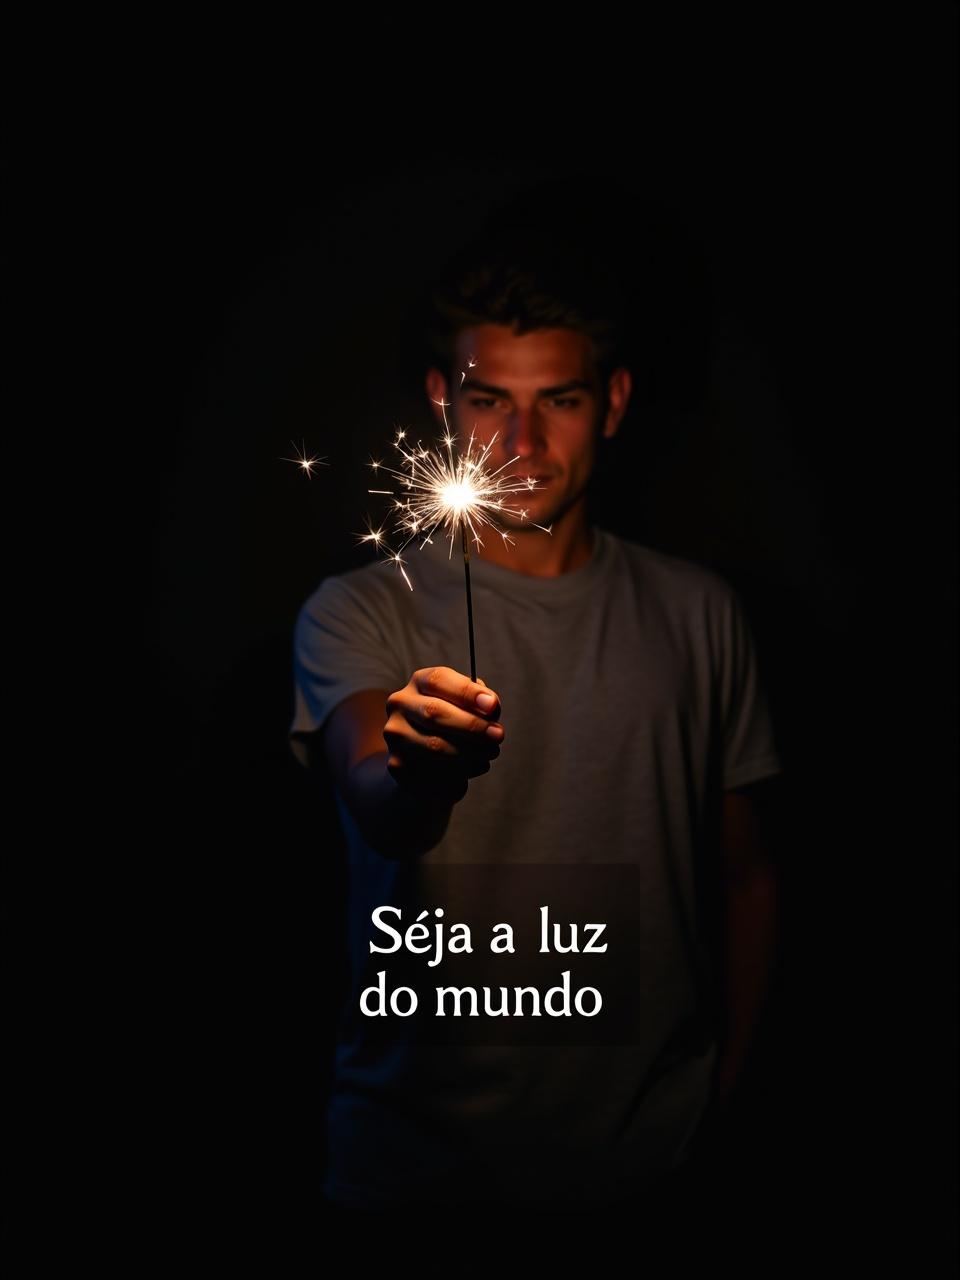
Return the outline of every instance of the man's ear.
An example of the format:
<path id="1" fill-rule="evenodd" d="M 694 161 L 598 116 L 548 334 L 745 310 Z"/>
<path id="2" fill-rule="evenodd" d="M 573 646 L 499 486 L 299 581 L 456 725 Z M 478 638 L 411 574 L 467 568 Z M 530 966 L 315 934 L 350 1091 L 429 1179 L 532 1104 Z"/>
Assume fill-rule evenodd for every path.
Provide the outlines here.
<path id="1" fill-rule="evenodd" d="M 426 375 L 425 386 L 431 409 L 440 427 L 444 426 L 443 410 L 439 403 L 442 399 L 448 403 L 446 379 L 440 370 L 435 367 L 430 367 Z"/>
<path id="2" fill-rule="evenodd" d="M 627 408 L 632 390 L 632 379 L 629 369 L 620 366 L 612 372 L 609 379 L 607 409 L 602 432 L 603 438 L 612 438 L 616 433 Z"/>

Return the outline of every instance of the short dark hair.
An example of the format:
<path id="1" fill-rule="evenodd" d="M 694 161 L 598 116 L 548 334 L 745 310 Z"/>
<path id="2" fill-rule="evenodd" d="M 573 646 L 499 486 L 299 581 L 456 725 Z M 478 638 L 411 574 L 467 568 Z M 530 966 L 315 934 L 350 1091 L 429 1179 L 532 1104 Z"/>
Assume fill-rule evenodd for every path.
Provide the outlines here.
<path id="1" fill-rule="evenodd" d="M 562 217 L 558 219 L 556 193 L 543 186 L 490 218 L 479 236 L 450 259 L 430 284 L 427 321 L 429 357 L 451 378 L 458 332 L 482 324 L 507 325 L 520 335 L 541 328 L 570 328 L 584 333 L 591 339 L 602 380 L 624 359 L 626 297 L 621 284 L 622 265 L 608 258 L 599 227 L 591 227 L 561 200 Z"/>

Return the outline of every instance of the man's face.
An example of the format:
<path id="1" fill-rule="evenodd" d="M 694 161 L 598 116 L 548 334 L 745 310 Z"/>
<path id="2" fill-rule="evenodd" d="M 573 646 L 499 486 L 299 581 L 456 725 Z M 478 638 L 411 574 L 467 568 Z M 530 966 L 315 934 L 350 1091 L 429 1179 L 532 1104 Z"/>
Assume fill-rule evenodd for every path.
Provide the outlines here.
<path id="1" fill-rule="evenodd" d="M 629 375 L 625 369 L 614 374 L 609 388 L 610 404 L 606 412 L 592 345 L 587 335 L 567 328 L 543 329 L 517 336 L 510 327 L 490 324 L 463 331 L 458 335 L 456 368 L 466 374 L 462 383 L 458 372 L 451 387 L 436 370 L 431 370 L 426 385 L 434 403 L 442 397 L 450 404 L 446 417 L 462 444 L 473 434 L 483 447 L 497 436 L 486 463 L 493 471 L 517 457 L 518 461 L 506 469 L 509 475 L 537 478 L 537 487 L 516 503 L 527 511 L 526 521 L 504 515 L 500 522 L 518 531 L 534 523 L 550 526 L 583 499 L 593 467 L 600 437 L 614 435 L 629 396 Z"/>

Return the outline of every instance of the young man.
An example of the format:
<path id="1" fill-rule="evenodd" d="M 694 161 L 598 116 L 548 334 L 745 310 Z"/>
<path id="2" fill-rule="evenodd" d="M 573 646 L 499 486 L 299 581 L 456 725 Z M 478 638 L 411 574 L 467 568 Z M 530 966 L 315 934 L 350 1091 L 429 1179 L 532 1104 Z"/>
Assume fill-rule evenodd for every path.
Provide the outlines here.
<path id="1" fill-rule="evenodd" d="M 525 519 L 503 515 L 513 546 L 492 533 L 471 556 L 480 677 L 465 675 L 466 630 L 462 562 L 442 538 L 405 558 L 414 589 L 383 562 L 325 581 L 303 607 L 296 630 L 296 710 L 291 735 L 302 760 L 317 741 L 335 781 L 349 843 L 353 985 L 341 1032 L 329 1119 L 327 1194 L 337 1204 L 367 1208 L 488 1202 L 531 1208 L 598 1208 L 643 1194 L 681 1164 L 706 1111 L 733 1093 L 761 1006 L 774 940 L 777 887 L 749 785 L 778 773 L 779 765 L 748 626 L 733 589 L 711 571 L 590 527 L 585 498 L 598 450 L 619 428 L 631 398 L 631 375 L 617 347 L 615 316 L 593 276 L 520 236 L 482 245 L 453 264 L 435 299 L 436 332 L 425 388 L 441 435 L 444 411 L 457 438 L 493 444 L 488 463 L 538 482 L 524 498 Z M 554 955 L 555 969 L 602 990 L 616 1022 L 602 1035 L 583 1017 L 572 1035 L 538 1024 L 539 1044 L 512 1032 L 477 1038 L 464 1018 L 452 1043 L 416 1034 L 400 1012 L 357 1016 L 361 993 L 384 963 L 370 948 L 386 940 L 370 921 L 380 904 L 410 904 L 430 926 L 482 901 L 491 925 L 546 905 L 551 920 L 600 921 L 590 911 L 595 890 L 603 901 L 621 968 L 602 970 L 581 954 Z M 504 991 L 525 971 L 514 957 L 497 956 Z M 401 934 L 415 916 L 389 917 Z"/>

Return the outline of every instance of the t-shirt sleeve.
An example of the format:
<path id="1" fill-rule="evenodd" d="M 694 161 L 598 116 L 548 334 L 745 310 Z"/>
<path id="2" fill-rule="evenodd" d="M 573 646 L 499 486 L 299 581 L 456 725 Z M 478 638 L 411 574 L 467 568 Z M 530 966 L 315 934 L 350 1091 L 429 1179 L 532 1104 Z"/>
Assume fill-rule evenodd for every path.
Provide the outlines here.
<path id="1" fill-rule="evenodd" d="M 403 685 L 383 621 L 372 601 L 365 598 L 363 592 L 338 578 L 330 578 L 308 599 L 300 611 L 294 631 L 294 714 L 290 729 L 290 748 L 302 764 L 308 764 L 307 743 L 321 729 L 336 706 L 353 693 L 374 689 L 391 691 Z"/>
<path id="2" fill-rule="evenodd" d="M 725 791 L 782 772 L 767 700 L 759 671 L 754 638 L 739 598 L 731 588 L 725 602 L 723 631 L 724 645 L 721 667 L 720 692 L 722 727 L 722 786 Z"/>

